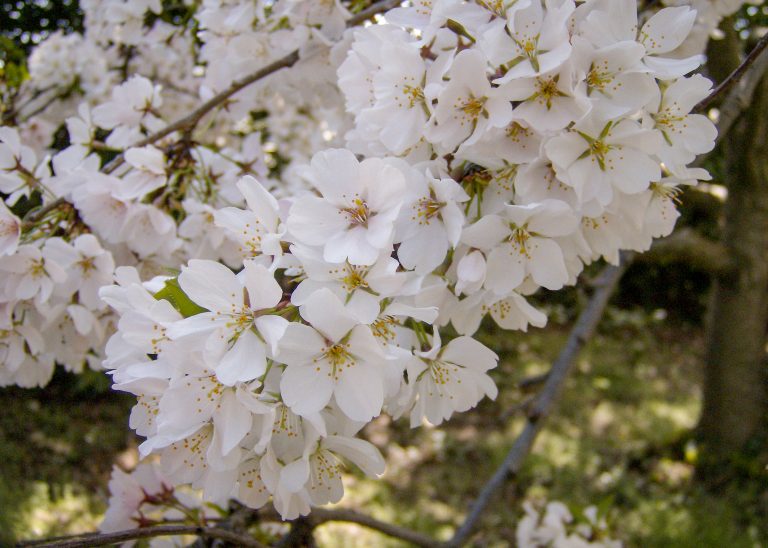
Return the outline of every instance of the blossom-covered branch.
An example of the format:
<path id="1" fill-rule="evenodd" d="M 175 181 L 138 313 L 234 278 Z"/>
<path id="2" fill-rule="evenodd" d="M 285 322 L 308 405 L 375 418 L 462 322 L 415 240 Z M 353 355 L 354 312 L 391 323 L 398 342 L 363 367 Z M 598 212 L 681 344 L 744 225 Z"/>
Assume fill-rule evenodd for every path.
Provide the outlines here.
<path id="1" fill-rule="evenodd" d="M 232 96 L 250 85 L 282 69 L 293 66 L 300 58 L 299 50 L 297 49 L 279 59 L 232 83 L 230 87 L 211 98 L 190 113 L 150 135 L 133 144 L 132 147 L 141 147 L 152 144 L 177 131 L 190 132 L 209 112 L 222 105 Z M 346 23 L 350 27 L 360 24 L 374 16 L 391 8 L 399 3 L 395 0 L 381 0 L 349 18 Z M 124 155 L 120 154 L 106 165 L 103 169 L 106 173 L 111 173 L 124 162 Z"/>
<path id="2" fill-rule="evenodd" d="M 219 539 L 240 546 L 250 548 L 265 548 L 265 545 L 259 542 L 249 535 L 240 534 L 216 527 L 208 527 L 188 525 L 159 525 L 108 533 L 92 533 L 68 537 L 57 540 L 31 541 L 17 543 L 19 547 L 61 548 L 81 548 L 112 545 L 119 543 L 135 540 L 172 536 L 195 536 L 207 539 Z"/>
<path id="3" fill-rule="evenodd" d="M 342 470 L 348 462 L 374 477 L 386 469 L 381 449 L 358 435 L 364 425 L 382 414 L 437 426 L 498 392 L 492 373 L 500 357 L 474 337 L 486 316 L 506 330 L 545 326 L 548 317 L 529 298 L 541 288 L 554 291 L 575 283 L 585 266 L 600 259 L 617 264 L 622 250 L 644 251 L 674 228 L 681 189 L 710 177 L 692 163 L 715 146 L 716 130 L 709 118 L 691 111 L 712 89 L 709 80 L 693 72 L 703 61 L 698 37 L 716 17 L 700 18 L 690 6 L 663 7 L 644 21 L 634 0 L 482 2 L 377 2 L 353 17 L 342 2 L 212 0 L 193 4 L 177 23 L 167 23 L 160 1 L 85 3 L 87 34 L 50 37 L 30 57 L 30 81 L 22 93 L 74 84 L 80 95 L 57 102 L 63 115 L 48 107 L 26 125 L 0 128 L 0 271 L 0 384 L 45 385 L 56 363 L 76 372 L 87 366 L 109 370 L 115 389 L 136 396 L 129 424 L 143 439 L 140 456 L 158 455 L 159 465 L 144 461 L 132 474 L 114 471 L 104 532 L 177 518 L 191 487 L 196 517 L 206 517 L 204 500 L 223 507 L 233 498 L 254 509 L 270 505 L 288 521 L 343 498 Z M 70 139 L 63 151 L 50 149 L 46 140 L 63 123 Z M 380 24 L 348 28 L 388 8 Z M 554 372 L 545 380 L 545 396 L 562 381 Z M 529 409 L 547 411 L 552 402 L 542 396 Z"/>

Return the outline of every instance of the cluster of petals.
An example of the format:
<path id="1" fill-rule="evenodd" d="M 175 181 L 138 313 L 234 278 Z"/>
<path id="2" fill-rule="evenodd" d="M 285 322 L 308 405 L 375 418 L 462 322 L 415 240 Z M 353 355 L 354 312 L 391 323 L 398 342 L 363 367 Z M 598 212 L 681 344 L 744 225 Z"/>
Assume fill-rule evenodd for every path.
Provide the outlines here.
<path id="1" fill-rule="evenodd" d="M 516 541 L 518 546 L 534 548 L 553 546 L 559 546 L 571 548 L 620 548 L 625 545 L 620 541 L 612 538 L 605 517 L 600 515 L 600 510 L 594 506 L 588 506 L 581 511 L 578 519 L 574 518 L 573 514 L 563 502 L 557 501 L 550 501 L 542 508 L 532 501 L 527 500 L 523 504 L 525 514 L 518 523 L 516 531 Z"/>
<path id="2" fill-rule="evenodd" d="M 413 1 L 391 10 L 376 24 L 345 31 L 350 14 L 341 2 L 203 0 L 192 7 L 189 21 L 177 26 L 164 20 L 160 1 L 84 0 L 85 34 L 54 34 L 33 53 L 16 126 L 0 130 L 0 384 L 44 385 L 57 363 L 79 372 L 85 363 L 110 370 L 115 388 L 138 397 L 129 423 L 144 439 L 141 455 L 159 454 L 161 470 L 115 481 L 122 501 L 109 520 L 135 519 L 138 492 L 190 484 L 214 502 L 233 497 L 254 508 L 271 502 L 285 519 L 307 514 L 313 506 L 341 500 L 343 462 L 350 461 L 372 477 L 384 472 L 384 457 L 359 432 L 380 414 L 408 418 L 412 426 L 437 425 L 497 394 L 493 371 L 499 357 L 473 337 L 487 315 L 504 330 L 545 326 L 547 316 L 535 306 L 536 291 L 573 285 L 584 266 L 600 258 L 617 263 L 621 249 L 643 251 L 674 228 L 680 190 L 709 176 L 691 163 L 713 148 L 716 134 L 712 121 L 692 108 L 711 92 L 711 82 L 693 71 L 703 62 L 701 39 L 741 3 L 731 1 L 669 2 L 648 14 L 638 14 L 635 0 Z M 301 52 L 296 65 L 242 90 L 203 120 L 204 131 L 145 139 L 241 78 L 294 50 Z M 52 148 L 53 133 L 64 126 L 68 145 Z"/>
<path id="3" fill-rule="evenodd" d="M 437 424 L 476 405 L 485 395 L 496 397 L 496 386 L 486 372 L 496 366 L 498 356 L 468 335 L 442 344 L 435 322 L 441 299 L 450 294 L 424 285 L 431 275 L 404 268 L 393 256 L 405 224 L 414 223 L 422 192 L 404 193 L 405 180 L 419 180 L 422 191 L 441 182 L 400 160 L 358 160 L 345 149 L 332 149 L 317 154 L 302 173 L 312 188 L 281 205 L 254 177 L 244 177 L 236 185 L 246 197 L 261 197 L 255 209 L 220 209 L 214 216 L 236 234 L 243 225 L 232 220 L 249 219 L 248 225 L 262 228 L 257 235 L 261 243 L 272 237 L 276 244 L 253 247 L 238 272 L 213 260 L 192 260 L 183 269 L 174 283 L 195 308 L 187 309 L 162 298 L 167 276 L 142 284 L 135 269 L 118 268 L 119 285 L 102 289 L 102 297 L 121 315 L 117 331 L 108 344 L 106 366 L 112 371 L 115 387 L 138 396 L 130 425 L 148 439 L 141 446 L 142 454 L 160 453 L 165 475 L 175 483 L 191 483 L 213 501 L 234 497 L 256 508 L 270 500 L 286 519 L 308 513 L 312 505 L 338 501 L 342 497 L 341 458 L 351 461 L 368 474 L 381 475 L 385 465 L 378 448 L 355 435 L 367 423 L 384 412 L 397 416 L 408 414 L 414 427 L 425 420 Z M 369 247 L 339 244 L 342 253 L 326 244 L 333 239 L 367 243 Z M 442 207 L 434 206 L 433 218 L 440 218 Z M 445 216 L 462 214 L 458 206 Z M 454 198 L 469 199 L 462 193 L 454 193 Z M 459 242 L 456 234 L 445 241 Z M 388 183 L 396 192 L 385 191 Z"/>

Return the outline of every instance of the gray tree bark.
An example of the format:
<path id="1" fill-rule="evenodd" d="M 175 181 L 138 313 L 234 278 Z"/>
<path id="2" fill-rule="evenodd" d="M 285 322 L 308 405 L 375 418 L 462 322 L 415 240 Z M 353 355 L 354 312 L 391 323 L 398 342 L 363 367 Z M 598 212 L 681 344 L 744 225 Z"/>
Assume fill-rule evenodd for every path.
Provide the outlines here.
<path id="1" fill-rule="evenodd" d="M 701 471 L 706 477 L 718 468 L 716 464 L 732 460 L 747 449 L 751 441 L 758 439 L 765 430 L 768 395 L 766 391 L 766 324 L 768 320 L 768 77 L 764 77 L 757 87 L 753 102 L 736 123 L 723 144 L 727 177 L 728 196 L 724 212 L 723 243 L 735 266 L 734 271 L 716 277 L 710 303 L 707 331 L 703 408 L 699 426 L 704 448 Z M 710 51 L 710 71 L 716 79 L 727 65 L 734 65 L 733 37 L 726 37 L 720 50 Z"/>

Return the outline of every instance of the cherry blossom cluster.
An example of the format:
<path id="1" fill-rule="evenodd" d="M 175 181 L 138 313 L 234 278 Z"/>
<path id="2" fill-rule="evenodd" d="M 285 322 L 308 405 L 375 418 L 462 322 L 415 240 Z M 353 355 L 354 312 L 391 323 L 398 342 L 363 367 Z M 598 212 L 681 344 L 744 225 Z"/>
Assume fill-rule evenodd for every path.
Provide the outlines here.
<path id="1" fill-rule="evenodd" d="M 601 516 L 597 507 L 591 505 L 580 512 L 580 519 L 576 520 L 566 505 L 558 501 L 548 502 L 544 508 L 540 510 L 530 501 L 524 501 L 523 506 L 525 514 L 517 525 L 516 540 L 518 546 L 529 548 L 542 548 L 554 546 L 559 546 L 571 548 L 622 548 L 623 542 L 610 538 L 606 520 Z"/>
<path id="2" fill-rule="evenodd" d="M 163 475 L 157 463 L 146 461 L 138 464 L 130 473 L 123 472 L 118 466 L 114 466 L 108 487 L 110 495 L 108 509 L 100 526 L 102 532 L 116 532 L 141 527 L 146 527 L 171 521 L 189 521 L 202 525 L 221 517 L 216 509 L 204 503 L 198 492 L 187 489 L 174 488 L 171 483 Z M 163 544 L 153 539 L 152 545 Z"/>
<path id="3" fill-rule="evenodd" d="M 676 221 L 679 189 L 709 176 L 690 163 L 714 146 L 715 125 L 691 109 L 710 92 L 711 82 L 692 72 L 704 61 L 694 27 L 708 35 L 734 2 L 708 2 L 699 14 L 684 3 L 639 16 L 635 0 L 416 0 L 388 12 L 378 24 L 345 31 L 350 14 L 341 2 L 206 0 L 191 7 L 186 19 L 170 23 L 159 0 L 84 2 L 86 34 L 51 36 L 30 57 L 30 79 L 12 116 L 18 127 L 0 127 L 0 384 L 44 385 L 58 362 L 73 370 L 104 363 L 118 389 L 138 397 L 129 424 L 145 439 L 141 455 L 159 454 L 168 487 L 190 483 L 215 502 L 235 497 L 255 509 L 271 501 L 285 519 L 307 514 L 313 506 L 342 499 L 341 463 L 348 459 L 372 477 L 383 473 L 384 461 L 378 449 L 357 434 L 381 413 L 435 425 L 497 393 L 489 371 L 497 366 L 498 356 L 473 337 L 486 315 L 506 330 L 544 326 L 547 316 L 529 301 L 539 289 L 556 290 L 575 282 L 584 266 L 600 258 L 616 263 L 621 249 L 647 250 L 653 239 L 670 233 Z M 148 138 L 250 73 L 296 49 L 297 64 L 245 88 L 194 124 L 157 140 Z M 63 124 L 68 145 L 52 148 L 52 133 Z"/>
<path id="4" fill-rule="evenodd" d="M 119 285 L 101 292 L 122 318 L 107 348 L 107 362 L 117 387 L 139 397 L 130 423 L 144 437 L 141 454 L 159 453 L 173 483 L 192 483 L 213 500 L 234 496 L 256 508 L 270 501 L 286 520 L 308 513 L 311 507 L 342 498 L 341 461 L 344 457 L 372 476 L 383 472 L 383 459 L 375 447 L 354 435 L 380 413 L 410 417 L 411 425 L 437 424 L 497 393 L 488 371 L 497 366 L 497 355 L 472 337 L 487 313 L 506 330 L 545 325 L 546 316 L 526 299 L 541 287 L 555 291 L 574 281 L 584 265 L 600 257 L 615 262 L 621 249 L 646 250 L 654 237 L 669 234 L 678 215 L 674 202 L 680 187 L 708 175 L 687 165 L 714 146 L 715 128 L 707 118 L 690 110 L 711 91 L 708 79 L 687 75 L 701 64 L 701 55 L 677 57 L 675 52 L 691 30 L 697 13 L 687 7 L 664 8 L 640 25 L 634 2 L 528 0 L 513 3 L 440 1 L 395 9 L 386 14 L 387 23 L 353 31 L 352 41 L 340 44 L 338 82 L 355 125 L 345 134 L 347 148 L 322 151 L 294 173 L 308 188 L 279 200 L 251 176 L 237 181 L 247 209 L 223 208 L 212 218 L 249 252 L 240 270 L 207 260 L 190 261 L 176 277 L 142 284 L 134 271 L 121 271 Z M 457 334 L 444 343 L 440 330 L 450 323 Z"/>
<path id="5" fill-rule="evenodd" d="M 244 174 L 253 174 L 285 195 L 291 193 L 292 161 L 307 159 L 334 139 L 344 115 L 342 98 L 333 85 L 334 67 L 318 65 L 324 54 L 311 41 L 336 37 L 350 13 L 335 4 L 321 11 L 296 2 L 265 2 L 233 14 L 238 6 L 207 2 L 194 12 L 194 24 L 176 25 L 162 20 L 160 2 L 114 2 L 80 2 L 87 22 L 85 35 L 55 33 L 32 52 L 29 61 L 30 77 L 3 118 L 10 125 L 0 130 L 0 273 L 0 385 L 42 386 L 48 382 L 56 362 L 73 371 L 101 367 L 104 343 L 118 321 L 96 294 L 99 286 L 111 283 L 115 264 L 135 266 L 146 278 L 195 258 L 217 259 L 238 267 L 249 251 L 212 222 L 215 209 L 244 203 L 234 183 Z M 253 68 L 253 51 L 240 51 L 250 63 L 233 64 L 232 49 L 275 39 L 289 48 L 303 46 L 308 50 L 301 62 L 319 77 L 314 93 L 301 98 L 302 77 L 281 75 L 268 85 L 254 86 L 205 121 L 205 132 L 191 133 L 180 143 L 177 135 L 148 146 L 134 145 L 195 108 L 201 101 Z M 53 135 L 60 126 L 66 130 L 68 146 L 53 149 Z M 336 22 L 327 27 L 327 38 L 314 26 L 327 18 Z M 282 51 L 271 46 L 260 62 L 269 62 Z M 119 152 L 125 161 L 111 168 L 108 161 Z M 204 69 L 206 65 L 231 69 L 227 75 Z M 280 166 L 285 183 L 268 176 Z M 64 200 L 38 219 L 37 212 Z M 256 110 L 269 115 L 256 119 L 249 114 Z"/>
<path id="6" fill-rule="evenodd" d="M 106 304 L 98 296 L 99 288 L 113 280 L 114 258 L 93 234 L 77 229 L 73 230 L 66 240 L 60 236 L 44 237 L 38 231 L 26 235 L 25 241 L 20 242 L 23 223 L 4 203 L 0 203 L 0 385 L 15 384 L 26 387 L 46 384 L 52 374 L 55 361 L 74 372 L 81 371 L 85 362 L 97 370 L 103 357 L 92 350 L 103 348 L 108 324 L 103 320 L 108 313 Z M 3 126 L 0 130 L 0 191 L 9 195 L 8 201 L 12 203 L 28 195 L 29 183 L 44 179 L 53 180 L 46 164 L 37 162 L 34 151 L 20 142 L 18 133 L 13 129 Z M 71 222 L 72 210 L 61 212 L 62 223 Z"/>
<path id="7" fill-rule="evenodd" d="M 131 416 L 131 426 L 148 439 L 139 447 L 143 454 L 160 453 L 167 477 L 176 483 L 191 483 L 215 501 L 233 496 L 256 508 L 272 498 L 276 508 L 287 520 L 309 512 L 310 506 L 338 501 L 343 493 L 340 456 L 374 476 L 383 473 L 384 461 L 376 447 L 354 435 L 385 408 L 396 415 L 408 413 L 414 426 L 426 419 L 434 424 L 472 407 L 483 397 L 497 391 L 486 371 L 496 366 L 496 354 L 470 337 L 458 337 L 442 346 L 438 331 L 429 328 L 439 314 L 436 303 L 446 292 L 435 280 L 436 290 L 425 288 L 425 276 L 403 268 L 391 255 L 394 242 L 402 243 L 396 227 L 411 225 L 411 212 L 402 206 L 407 180 L 427 190 L 428 176 L 398 160 L 365 159 L 361 162 L 347 149 L 331 149 L 314 156 L 304 175 L 324 196 L 306 192 L 282 205 L 251 176 L 237 182 L 249 209 L 225 208 L 215 213 L 216 222 L 235 227 L 231 234 L 253 253 L 237 274 L 223 264 L 206 260 L 191 261 L 174 281 L 159 278 L 142 285 L 135 270 L 118 269 L 120 285 L 102 289 L 102 297 L 121 314 L 118 331 L 108 343 L 106 366 L 114 371 L 115 388 L 137 394 L 139 401 Z M 457 206 L 455 222 L 460 229 L 463 216 Z M 419 193 L 409 205 L 418 209 Z"/>

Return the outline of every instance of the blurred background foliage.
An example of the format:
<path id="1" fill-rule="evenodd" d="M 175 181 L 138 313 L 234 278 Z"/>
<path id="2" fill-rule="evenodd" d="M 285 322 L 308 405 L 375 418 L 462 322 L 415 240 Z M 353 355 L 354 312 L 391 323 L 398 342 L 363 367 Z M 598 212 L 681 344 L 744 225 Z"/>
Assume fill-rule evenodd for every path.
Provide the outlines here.
<path id="1" fill-rule="evenodd" d="M 472 541 L 476 546 L 509 546 L 525 500 L 563 500 L 575 514 L 589 505 L 598 505 L 608 518 L 613 534 L 631 546 L 750 547 L 768 545 L 768 494 L 766 437 L 763 430 L 726 460 L 718 461 L 718 473 L 697 474 L 697 466 L 709 452 L 699 432 L 708 350 L 706 325 L 714 278 L 710 270 L 687 254 L 651 253 L 630 267 L 594 339 L 588 345 L 568 383 L 559 406 L 542 433 L 520 477 L 506 485 Z M 351 471 L 344 505 L 361 508 L 375 516 L 447 539 L 483 483 L 501 462 L 522 424 L 521 405 L 535 393 L 536 385 L 521 388 L 520 382 L 548 371 L 587 295 L 584 285 L 554 293 L 544 292 L 536 298 L 550 313 L 549 327 L 526 334 L 501 332 L 491 323 L 484 324 L 479 338 L 502 356 L 494 376 L 500 396 L 438 428 L 409 429 L 406 421 L 377 420 L 366 429 L 367 437 L 384 451 L 389 465 L 383 480 L 367 480 Z M 133 398 L 109 390 L 109 378 L 95 371 L 76 376 L 59 370 L 49 386 L 40 390 L 0 389 L 0 546 L 21 538 L 38 538 L 95 529 L 104 510 L 110 470 L 114 464 L 130 469 L 136 462 L 138 441 L 126 425 Z M 33 46 L 52 32 L 82 32 L 82 16 L 76 0 L 38 0 L 0 3 L 0 83 L 16 89 L 26 76 L 25 59 Z M 705 160 L 713 183 L 683 192 L 680 224 L 711 243 L 722 239 L 729 172 L 728 147 L 720 147 Z M 325 525 L 317 531 L 321 546 L 401 546 L 364 529 L 349 525 Z M 768 7 L 750 6 L 725 24 L 744 50 L 768 25 Z M 167 17 L 186 16 L 170 6 Z M 585 279 L 597 272 L 597 265 L 585 271 Z"/>

